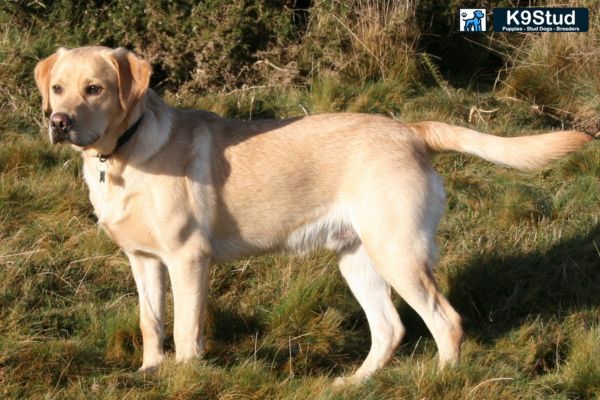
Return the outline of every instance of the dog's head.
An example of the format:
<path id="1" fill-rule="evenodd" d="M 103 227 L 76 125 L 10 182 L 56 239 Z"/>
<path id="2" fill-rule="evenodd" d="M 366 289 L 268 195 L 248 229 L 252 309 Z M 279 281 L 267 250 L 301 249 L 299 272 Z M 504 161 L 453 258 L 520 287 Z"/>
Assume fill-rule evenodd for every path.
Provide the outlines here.
<path id="1" fill-rule="evenodd" d="M 484 17 L 484 13 L 482 11 L 478 10 L 477 9 L 474 13 L 474 18 L 480 19 Z"/>
<path id="2" fill-rule="evenodd" d="M 35 69 L 35 80 L 41 93 L 44 112 L 49 116 L 49 133 L 52 143 L 67 141 L 82 148 L 90 146 L 119 129 L 129 114 L 147 91 L 151 72 L 151 66 L 124 48 L 112 49 L 104 47 L 82 47 L 74 49 L 60 48 L 57 52 L 38 63 Z"/>

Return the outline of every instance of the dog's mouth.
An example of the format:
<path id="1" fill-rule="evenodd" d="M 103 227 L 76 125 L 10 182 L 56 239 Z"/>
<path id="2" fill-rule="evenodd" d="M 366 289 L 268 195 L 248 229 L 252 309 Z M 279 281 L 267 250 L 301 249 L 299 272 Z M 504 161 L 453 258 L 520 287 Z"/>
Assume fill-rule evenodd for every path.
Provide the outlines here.
<path id="1" fill-rule="evenodd" d="M 67 132 L 50 131 L 50 140 L 52 144 L 69 143 L 79 147 L 86 147 L 91 145 L 98 139 L 98 135 L 93 134 L 88 132 L 78 132 L 72 129 Z"/>

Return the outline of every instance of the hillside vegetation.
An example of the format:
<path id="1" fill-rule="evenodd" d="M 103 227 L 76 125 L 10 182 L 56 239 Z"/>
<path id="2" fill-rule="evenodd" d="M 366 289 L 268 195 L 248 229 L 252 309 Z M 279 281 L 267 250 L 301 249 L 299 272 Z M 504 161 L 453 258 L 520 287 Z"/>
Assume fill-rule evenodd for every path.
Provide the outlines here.
<path id="1" fill-rule="evenodd" d="M 32 72 L 36 62 L 59 48 L 93 44 L 126 46 L 153 63 L 152 85 L 171 105 L 209 109 L 226 116 L 244 119 L 274 118 L 333 111 L 356 111 L 382 114 L 402 121 L 437 120 L 504 136 L 523 135 L 570 127 L 593 134 L 600 131 L 600 5 L 593 0 L 568 3 L 591 8 L 589 34 L 458 34 L 458 7 L 479 6 L 474 1 L 393 0 L 235 0 L 231 1 L 43 0 L 1 2 L 0 12 L 0 398 L 205 399 L 592 399 L 600 397 L 600 148 L 596 143 L 540 172 L 515 172 L 463 155 L 439 155 L 433 162 L 446 182 L 449 203 L 437 237 L 442 252 L 435 275 L 443 291 L 463 318 L 466 333 L 461 366 L 439 372 L 435 343 L 419 317 L 398 298 L 394 298 L 408 334 L 390 363 L 361 387 L 333 388 L 333 378 L 356 369 L 369 351 L 370 339 L 366 318 L 338 272 L 334 254 L 319 252 L 307 257 L 276 255 L 252 258 L 215 266 L 212 271 L 206 359 L 180 366 L 170 357 L 155 375 L 135 374 L 141 363 L 141 343 L 135 286 L 124 254 L 98 229 L 82 178 L 80 157 L 66 146 L 50 146 Z M 486 7 L 564 5 L 556 1 L 489 0 Z M 168 298 L 167 347 L 172 353 L 172 309 Z"/>

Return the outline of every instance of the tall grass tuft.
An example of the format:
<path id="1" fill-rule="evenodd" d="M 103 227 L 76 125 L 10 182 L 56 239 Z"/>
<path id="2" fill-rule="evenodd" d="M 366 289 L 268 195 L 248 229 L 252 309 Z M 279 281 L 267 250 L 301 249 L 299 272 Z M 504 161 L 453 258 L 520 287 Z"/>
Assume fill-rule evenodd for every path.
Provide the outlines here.
<path id="1" fill-rule="evenodd" d="M 415 15 L 417 0 L 402 2 L 390 0 L 353 0 L 349 2 L 326 1 L 322 0 L 314 5 L 304 42 L 304 58 L 310 62 L 312 76 L 317 76 L 325 71 L 332 71 L 340 73 L 345 82 L 364 82 L 378 80 L 397 80 L 407 82 L 414 82 L 418 75 L 415 54 L 419 37 L 419 31 Z"/>

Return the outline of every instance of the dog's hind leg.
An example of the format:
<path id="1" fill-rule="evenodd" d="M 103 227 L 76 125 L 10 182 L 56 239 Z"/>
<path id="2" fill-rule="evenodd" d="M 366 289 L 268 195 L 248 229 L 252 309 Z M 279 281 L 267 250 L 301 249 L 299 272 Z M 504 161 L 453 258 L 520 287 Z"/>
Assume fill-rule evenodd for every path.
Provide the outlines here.
<path id="1" fill-rule="evenodd" d="M 390 358 L 403 336 L 405 331 L 398 314 L 391 300 L 390 294 L 390 287 L 374 268 L 363 247 L 359 247 L 350 251 L 343 252 L 340 256 L 339 266 L 342 274 L 365 313 L 369 324 L 372 344 L 369 354 L 359 369 L 350 378 L 338 378 L 335 383 L 340 384 L 348 382 L 359 382 L 367 378 Z"/>
<path id="2" fill-rule="evenodd" d="M 373 262 L 374 268 L 421 317 L 432 334 L 438 347 L 441 366 L 458 362 L 462 337 L 462 330 L 459 316 L 437 288 L 431 269 L 437 254 L 435 238 L 438 223 L 443 212 L 445 199 L 441 179 L 432 170 L 424 170 L 417 174 L 409 174 L 397 180 L 388 180 L 386 186 L 373 179 L 366 179 L 367 187 L 361 189 L 362 197 L 355 203 L 354 214 L 357 230 L 369 257 Z"/>
<path id="3" fill-rule="evenodd" d="M 140 326 L 143 338 L 143 362 L 139 372 L 148 372 L 155 368 L 161 363 L 164 358 L 163 342 L 164 334 L 165 296 L 165 275 L 164 266 L 160 260 L 144 256 L 128 254 L 139 297 L 140 317 Z"/>

